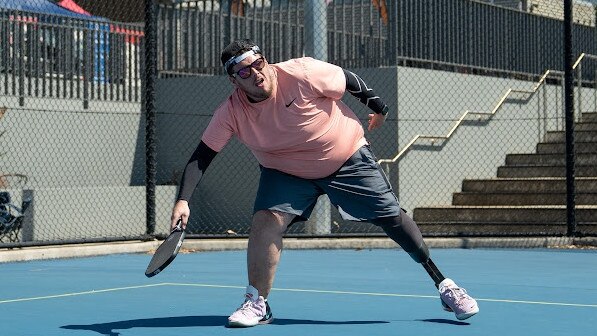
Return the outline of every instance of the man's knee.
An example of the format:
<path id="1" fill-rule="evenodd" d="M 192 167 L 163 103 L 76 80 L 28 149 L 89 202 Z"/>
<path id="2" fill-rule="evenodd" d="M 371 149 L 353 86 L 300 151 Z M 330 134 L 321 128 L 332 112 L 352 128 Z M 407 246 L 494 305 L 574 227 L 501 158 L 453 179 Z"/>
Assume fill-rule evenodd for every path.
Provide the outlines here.
<path id="1" fill-rule="evenodd" d="M 375 225 L 380 226 L 389 237 L 397 243 L 410 255 L 412 259 L 419 263 L 423 263 L 429 259 L 429 250 L 416 223 L 407 215 L 403 212 L 401 212 L 401 216 L 381 218 L 372 221 Z"/>
<path id="2" fill-rule="evenodd" d="M 266 210 L 258 210 L 253 216 L 251 230 L 275 230 L 280 232 L 284 232 L 288 226 L 292 221 L 295 215 L 290 214 L 278 211 Z"/>

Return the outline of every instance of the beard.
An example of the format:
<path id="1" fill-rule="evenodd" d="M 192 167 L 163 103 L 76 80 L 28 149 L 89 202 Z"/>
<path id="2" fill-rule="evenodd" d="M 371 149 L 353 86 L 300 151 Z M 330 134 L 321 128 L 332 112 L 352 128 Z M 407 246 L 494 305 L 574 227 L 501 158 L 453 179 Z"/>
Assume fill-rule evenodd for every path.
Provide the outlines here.
<path id="1" fill-rule="evenodd" d="M 275 76 L 271 68 L 267 67 L 262 76 L 261 75 L 247 87 L 243 89 L 248 98 L 252 102 L 259 102 L 267 99 L 273 95 L 275 82 Z M 262 86 L 258 86 L 256 85 L 262 84 Z"/>

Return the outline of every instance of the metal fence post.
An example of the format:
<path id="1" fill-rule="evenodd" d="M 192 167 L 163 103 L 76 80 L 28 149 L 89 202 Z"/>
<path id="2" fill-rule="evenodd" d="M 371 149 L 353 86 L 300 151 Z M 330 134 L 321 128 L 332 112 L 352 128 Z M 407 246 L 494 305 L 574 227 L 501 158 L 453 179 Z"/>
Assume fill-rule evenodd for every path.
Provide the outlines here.
<path id="1" fill-rule="evenodd" d="M 155 155 L 156 151 L 155 140 L 155 92 L 157 72 L 156 25 L 156 9 L 153 0 L 145 0 L 145 31 L 146 43 L 145 47 L 146 57 L 145 65 L 146 69 L 145 94 L 145 104 L 146 136 L 145 140 L 146 162 L 146 235 L 153 235 L 155 231 L 156 219 L 155 199 L 156 177 L 156 162 Z"/>
<path id="2" fill-rule="evenodd" d="M 308 0 L 304 2 L 305 18 L 305 55 L 327 62 L 327 6 L 324 0 Z M 310 234 L 326 234 L 331 232 L 331 211 L 330 213 L 331 204 L 327 196 L 323 195 L 318 200 L 314 210 L 310 218 L 305 224 L 305 231 Z"/>
<path id="3" fill-rule="evenodd" d="M 310 56 L 323 61 L 327 61 L 328 57 L 327 56 L 328 51 L 327 42 L 327 6 L 324 0 L 308 0 L 304 2 L 305 20 L 305 55 Z"/>
<path id="4" fill-rule="evenodd" d="M 574 236 L 576 233 L 575 203 L 575 168 L 574 131 L 574 88 L 572 44 L 572 0 L 564 0 L 564 49 L 565 91 L 564 98 L 565 108 L 566 152 L 566 182 L 567 198 L 566 207 L 567 229 L 567 236 Z"/>

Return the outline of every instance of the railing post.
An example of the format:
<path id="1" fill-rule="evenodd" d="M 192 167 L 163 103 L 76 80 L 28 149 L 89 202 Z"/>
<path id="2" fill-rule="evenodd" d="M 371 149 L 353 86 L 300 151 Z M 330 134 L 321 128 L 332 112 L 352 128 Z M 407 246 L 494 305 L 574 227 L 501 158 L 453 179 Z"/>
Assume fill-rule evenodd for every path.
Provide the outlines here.
<path id="1" fill-rule="evenodd" d="M 578 108 L 577 106 L 577 111 L 575 114 L 575 120 L 580 120 L 582 117 L 582 62 L 579 62 L 577 66 L 577 97 L 578 103 L 577 101 Z"/>
<path id="2" fill-rule="evenodd" d="M 597 69 L 596 69 L 593 75 L 593 89 L 594 99 L 594 103 L 592 111 L 597 111 Z"/>
<path id="3" fill-rule="evenodd" d="M 539 142 L 543 141 L 544 138 L 548 128 L 548 119 L 549 121 L 548 112 L 548 107 L 547 86 L 545 82 L 544 83 L 541 88 L 542 90 L 542 96 L 543 104 L 541 113 L 542 115 L 542 119 L 543 127 L 541 131 L 540 133 L 539 131 Z M 556 105 L 557 107 L 557 103 L 556 101 Z M 557 94 L 556 97 L 557 99 Z"/>
<path id="4" fill-rule="evenodd" d="M 89 82 L 92 75 L 91 70 L 92 66 L 91 65 L 92 60 L 90 56 L 91 50 L 91 36 L 88 25 L 83 28 L 83 60 L 82 64 L 83 82 L 83 108 L 88 110 L 89 106 Z"/>
<path id="5" fill-rule="evenodd" d="M 388 26 L 388 38 L 387 58 L 389 61 L 389 65 L 392 66 L 397 65 L 398 45 L 398 36 L 399 32 L 398 27 L 398 7 L 399 5 L 397 1 L 387 1 L 389 19 Z"/>
<path id="6" fill-rule="evenodd" d="M 25 91 L 24 85 L 25 74 L 24 70 L 25 66 L 25 43 L 24 34 L 25 36 L 24 28 L 25 24 L 24 21 L 25 19 L 23 17 L 23 22 L 20 22 L 20 19 L 17 19 L 18 29 L 18 50 L 19 54 L 18 61 L 18 85 L 19 105 L 24 107 L 25 103 L 25 97 L 24 99 Z"/>

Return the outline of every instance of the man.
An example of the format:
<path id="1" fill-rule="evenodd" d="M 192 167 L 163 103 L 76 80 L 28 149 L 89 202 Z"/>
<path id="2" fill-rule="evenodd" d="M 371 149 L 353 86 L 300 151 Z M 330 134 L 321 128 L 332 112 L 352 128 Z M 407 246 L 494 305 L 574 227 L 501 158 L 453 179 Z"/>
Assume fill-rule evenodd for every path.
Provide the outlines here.
<path id="1" fill-rule="evenodd" d="M 358 75 L 334 65 L 306 57 L 270 65 L 257 45 L 249 40 L 236 40 L 222 51 L 221 60 L 235 90 L 217 109 L 184 171 L 177 201 L 172 212 L 172 227 L 180 217 L 184 228 L 187 224 L 190 213 L 188 201 L 212 159 L 235 136 L 250 149 L 260 164 L 261 173 L 247 249 L 248 284 L 244 302 L 229 318 L 228 324 L 232 327 L 248 327 L 272 322 L 273 316 L 267 300 L 282 250 L 282 236 L 289 225 L 308 218 L 319 196 L 325 193 L 345 219 L 370 222 L 379 226 L 428 272 L 440 292 L 441 301 L 445 310 L 455 312 L 457 319 L 465 319 L 479 312 L 477 302 L 451 280 L 443 276 L 429 257 L 429 251 L 415 222 L 401 210 L 397 198 L 364 137 L 363 127 L 354 112 L 340 100 L 347 90 L 373 111 L 368 118 L 368 130 L 374 130 L 383 125 L 389 108 Z"/>

